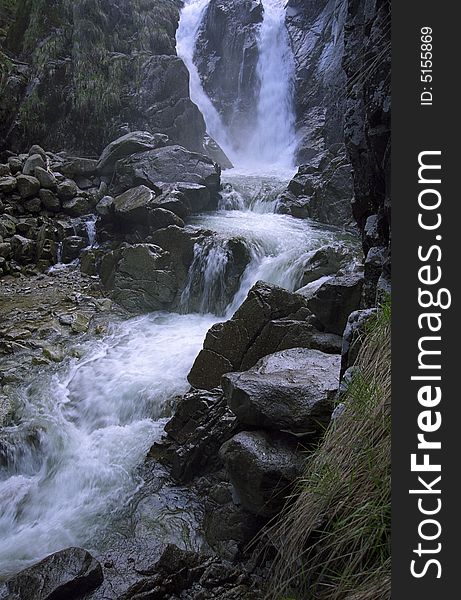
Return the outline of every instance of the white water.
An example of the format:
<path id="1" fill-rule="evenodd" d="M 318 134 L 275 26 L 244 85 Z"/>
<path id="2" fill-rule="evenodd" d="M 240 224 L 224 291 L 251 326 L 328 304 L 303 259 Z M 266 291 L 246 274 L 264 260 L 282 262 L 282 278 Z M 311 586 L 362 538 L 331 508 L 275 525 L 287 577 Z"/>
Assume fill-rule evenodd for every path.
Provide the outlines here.
<path id="1" fill-rule="evenodd" d="M 210 0 L 186 0 L 181 16 L 177 36 L 177 52 L 187 66 L 190 76 L 190 95 L 204 116 L 208 132 L 219 144 L 236 167 L 262 167 L 275 166 L 289 168 L 294 166 L 294 155 L 296 150 L 295 119 L 293 99 L 293 88 L 295 71 L 293 55 L 285 23 L 285 0 L 262 0 L 264 8 L 264 16 L 258 39 L 258 49 L 259 53 L 257 72 L 260 86 L 256 111 L 256 115 L 251 119 L 254 123 L 253 131 L 248 132 L 249 143 L 244 147 L 232 140 L 215 106 L 204 90 L 197 67 L 194 62 L 194 53 L 201 24 Z"/>

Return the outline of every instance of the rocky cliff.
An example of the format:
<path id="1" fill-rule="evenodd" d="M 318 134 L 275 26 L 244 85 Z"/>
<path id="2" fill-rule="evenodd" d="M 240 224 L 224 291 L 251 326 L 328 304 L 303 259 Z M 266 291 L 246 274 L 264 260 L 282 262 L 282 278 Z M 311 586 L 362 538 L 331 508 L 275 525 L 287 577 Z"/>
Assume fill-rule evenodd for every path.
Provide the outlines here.
<path id="1" fill-rule="evenodd" d="M 73 0 L 18 0 L 16 18 L 6 34 L 5 47 L 0 56 L 0 145 L 17 151 L 26 149 L 34 142 L 49 148 L 97 155 L 109 141 L 131 130 L 142 130 L 165 133 L 175 142 L 197 151 L 201 150 L 205 128 L 202 116 L 189 97 L 187 69 L 175 53 L 175 36 L 179 15 L 180 0 Z M 8 7 L 1 14 L 11 15 L 12 2 L 3 2 Z"/>

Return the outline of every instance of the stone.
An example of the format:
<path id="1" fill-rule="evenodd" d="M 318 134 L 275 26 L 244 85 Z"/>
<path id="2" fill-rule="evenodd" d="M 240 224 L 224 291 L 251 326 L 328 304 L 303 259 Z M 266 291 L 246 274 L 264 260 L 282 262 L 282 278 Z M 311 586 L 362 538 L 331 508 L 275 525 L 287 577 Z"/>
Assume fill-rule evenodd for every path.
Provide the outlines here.
<path id="1" fill-rule="evenodd" d="M 0 235 L 3 239 L 11 236 L 15 234 L 18 221 L 13 216 L 6 214 L 2 214 L 4 215 L 0 215 Z"/>
<path id="2" fill-rule="evenodd" d="M 332 275 L 336 273 L 342 268 L 352 261 L 352 256 L 350 251 L 343 245 L 337 243 L 323 246 L 314 252 L 305 263 L 305 269 L 302 280 L 301 286 L 305 286 L 321 277 L 328 275 Z"/>
<path id="3" fill-rule="evenodd" d="M 35 177 L 39 180 L 41 187 L 49 190 L 56 191 L 58 183 L 55 176 L 51 172 L 46 170 L 46 169 L 39 166 L 36 166 L 34 170 Z"/>
<path id="4" fill-rule="evenodd" d="M 114 197 L 106 195 L 101 198 L 101 199 L 96 206 L 96 211 L 99 215 L 104 217 L 108 216 L 114 212 Z"/>
<path id="5" fill-rule="evenodd" d="M 105 256 L 101 265 L 101 278 L 105 287 L 110 290 L 114 300 L 132 313 L 140 313 L 171 308 L 178 292 L 178 284 L 170 254 L 159 247 L 151 244 L 124 245 L 119 251 Z"/>
<path id="6" fill-rule="evenodd" d="M 17 186 L 17 181 L 15 177 L 11 176 L 3 176 L 1 177 L 0 178 L 0 193 L 9 193 L 14 192 Z"/>
<path id="7" fill-rule="evenodd" d="M 155 192 L 151 189 L 144 185 L 141 185 L 130 189 L 121 194 L 114 199 L 114 213 L 122 222 L 145 224 L 148 222 L 152 203 L 156 196 Z"/>
<path id="8" fill-rule="evenodd" d="M 91 210 L 91 204 L 88 198 L 81 196 L 76 196 L 71 199 L 63 201 L 62 204 L 62 208 L 65 213 L 72 217 L 79 217 L 88 214 Z"/>
<path id="9" fill-rule="evenodd" d="M 237 420 L 228 407 L 220 391 L 207 392 L 203 391 L 195 391 L 185 395 L 178 403 L 173 418 L 165 425 L 165 430 L 168 435 L 168 442 L 166 454 L 166 459 L 170 466 L 173 477 L 181 483 L 189 482 L 198 475 L 202 475 L 216 465 L 219 448 L 237 432 Z"/>
<path id="10" fill-rule="evenodd" d="M 69 263 L 78 258 L 81 252 L 87 245 L 87 241 L 83 237 L 77 236 L 70 236 L 63 239 L 62 250 L 62 262 L 66 264 Z"/>
<path id="11" fill-rule="evenodd" d="M 356 273 L 358 272 L 336 277 L 332 277 L 322 284 L 307 300 L 307 305 L 320 321 L 327 331 L 339 335 L 343 334 L 348 318 L 351 313 L 359 308 L 361 298 L 363 283 L 363 273 Z"/>
<path id="12" fill-rule="evenodd" d="M 21 160 L 17 157 L 9 157 L 8 160 L 8 164 L 12 174 L 16 174 L 21 172 L 23 167 L 23 164 Z"/>
<path id="13" fill-rule="evenodd" d="M 80 548 L 69 548 L 50 555 L 41 561 L 22 571 L 6 581 L 5 586 L 11 600 L 69 600 L 81 598 L 85 593 L 90 592 L 100 586 L 103 581 L 103 572 L 100 563 L 85 550 Z"/>
<path id="14" fill-rule="evenodd" d="M 73 180 L 69 179 L 65 179 L 65 180 L 58 184 L 57 191 L 58 197 L 63 201 L 72 200 L 76 196 L 78 192 L 78 188 L 76 184 Z"/>
<path id="15" fill-rule="evenodd" d="M 211 159 L 199 153 L 191 152 L 180 146 L 167 146 L 162 148 L 139 153 L 117 162 L 116 170 L 118 185 L 125 190 L 138 185 L 144 185 L 154 190 L 157 194 L 164 190 L 163 188 L 182 182 L 196 184 L 207 187 L 212 197 L 217 198 L 220 186 L 220 169 Z"/>
<path id="16" fill-rule="evenodd" d="M 290 493 L 291 486 L 302 473 L 305 458 L 302 453 L 297 451 L 297 444 L 295 439 L 290 435 L 271 432 L 254 431 L 250 432 L 245 431 L 237 434 L 221 447 L 220 455 L 226 467 L 238 501 L 247 510 L 255 515 L 268 518 L 272 517 L 280 511 Z"/>
<path id="17" fill-rule="evenodd" d="M 7 259 L 9 259 L 11 255 L 12 251 L 11 243 L 7 242 L 1 242 L 0 245 L 0 258 Z"/>
<path id="18" fill-rule="evenodd" d="M 28 199 L 24 202 L 24 207 L 28 212 L 35 213 L 39 213 L 41 209 L 41 202 L 39 197 L 36 197 Z"/>
<path id="19" fill-rule="evenodd" d="M 117 161 L 137 153 L 158 148 L 164 146 L 168 143 L 168 136 L 159 133 L 153 134 L 146 131 L 133 131 L 115 140 L 106 146 L 101 155 L 97 164 L 98 172 L 104 175 L 113 173 Z"/>
<path id="20" fill-rule="evenodd" d="M 247 297 L 231 319 L 225 322 L 214 325 L 207 333 L 202 350 L 197 357 L 189 374 L 188 379 L 192 386 L 201 389 L 212 389 L 220 384 L 221 376 L 227 372 L 240 370 L 244 358 L 256 339 L 271 320 L 287 317 L 307 306 L 306 300 L 301 294 L 294 294 L 276 286 L 262 282 L 257 282 L 250 291 Z"/>
<path id="21" fill-rule="evenodd" d="M 209 205 L 211 200 L 210 191 L 205 185 L 200 185 L 195 183 L 179 182 L 175 186 L 185 199 L 192 212 L 199 212 L 206 209 Z"/>
<path id="22" fill-rule="evenodd" d="M 33 144 L 29 150 L 29 156 L 36 155 L 38 154 L 45 162 L 47 160 L 47 156 L 45 150 L 40 146 L 36 144 Z"/>
<path id="23" fill-rule="evenodd" d="M 35 256 L 36 250 L 36 244 L 34 241 L 17 234 L 11 237 L 11 246 L 13 257 L 18 262 L 23 264 L 25 263 L 32 262 Z"/>
<path id="24" fill-rule="evenodd" d="M 17 177 L 17 184 L 18 190 L 20 194 L 23 199 L 29 198 L 35 196 L 39 191 L 40 187 L 40 183 L 38 179 L 34 177 L 29 175 L 22 174 Z"/>
<path id="25" fill-rule="evenodd" d="M 23 167 L 23 171 L 22 171 L 24 175 L 35 175 L 35 168 L 38 167 L 46 169 L 46 163 L 40 154 L 31 154 L 26 160 Z"/>
<path id="26" fill-rule="evenodd" d="M 0 178 L 8 176 L 12 175 L 11 174 L 11 172 L 9 164 L 6 164 L 0 163 Z"/>
<path id="27" fill-rule="evenodd" d="M 340 356 L 323 353 L 317 350 L 301 348 L 295 348 L 275 353 L 263 358 L 252 368 L 242 373 L 229 373 L 223 376 L 222 385 L 229 407 L 244 427 L 274 430 L 285 430 L 297 433 L 307 433 L 314 432 L 328 424 L 333 410 L 334 401 L 339 385 L 340 368 L 341 360 Z"/>
<path id="28" fill-rule="evenodd" d="M 39 192 L 39 197 L 42 204 L 45 209 L 51 212 L 59 212 L 61 208 L 61 203 L 59 199 L 54 192 L 49 189 L 45 189 L 41 188 Z"/>
<path id="29" fill-rule="evenodd" d="M 166 228 L 170 226 L 184 227 L 185 225 L 184 221 L 173 212 L 162 208 L 156 208 L 151 211 L 149 220 L 149 224 L 150 228 L 154 230 Z"/>
<path id="30" fill-rule="evenodd" d="M 343 337 L 341 364 L 341 376 L 350 368 L 354 366 L 357 357 L 360 350 L 366 329 L 367 323 L 377 315 L 377 308 L 365 309 L 352 312 L 349 316 Z"/>
<path id="31" fill-rule="evenodd" d="M 64 175 L 71 178 L 78 177 L 90 177 L 96 173 L 98 161 L 94 159 L 75 157 L 68 157 L 59 167 L 59 171 Z"/>

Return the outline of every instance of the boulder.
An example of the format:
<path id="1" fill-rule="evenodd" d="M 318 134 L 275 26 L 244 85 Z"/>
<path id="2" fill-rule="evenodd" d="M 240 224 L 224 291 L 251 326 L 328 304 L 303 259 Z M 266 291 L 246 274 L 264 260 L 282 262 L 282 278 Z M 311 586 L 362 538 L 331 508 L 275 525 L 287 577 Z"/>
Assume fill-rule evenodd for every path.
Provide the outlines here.
<path id="1" fill-rule="evenodd" d="M 343 245 L 338 243 L 334 243 L 323 246 L 317 250 L 309 257 L 304 266 L 304 271 L 301 286 L 305 286 L 321 277 L 328 275 L 333 275 L 348 264 L 352 262 L 352 255 L 349 249 Z"/>
<path id="2" fill-rule="evenodd" d="M 223 390 L 229 406 L 241 424 L 247 427 L 274 430 L 287 430 L 298 433 L 306 433 L 313 432 L 323 427 L 329 422 L 333 408 L 333 403 L 338 389 L 341 360 L 340 356 L 323 353 L 317 350 L 301 348 L 295 348 L 276 353 L 263 358 L 250 370 L 240 373 L 229 373 L 223 376 L 222 381 Z"/>
<path id="3" fill-rule="evenodd" d="M 99 215 L 104 217 L 108 216 L 113 213 L 114 209 L 114 197 L 105 195 L 107 196 L 103 196 L 96 206 L 96 211 Z"/>
<path id="4" fill-rule="evenodd" d="M 133 313 L 140 313 L 171 308 L 178 292 L 178 283 L 175 273 L 172 258 L 169 253 L 159 247 L 152 244 L 137 244 L 135 245 L 125 245 L 119 250 L 104 257 L 101 267 L 101 278 L 106 288 L 110 290 L 114 300 Z"/>
<path id="5" fill-rule="evenodd" d="M 235 491 L 237 499 L 245 509 L 256 515 L 270 518 L 279 512 L 291 490 L 291 486 L 301 474 L 304 466 L 304 457 L 302 453 L 298 452 L 296 440 L 290 435 L 271 432 L 252 431 L 254 432 L 240 432 L 224 444 L 220 451 L 220 456 L 224 462 Z"/>
<path id="6" fill-rule="evenodd" d="M 165 426 L 168 438 L 166 458 L 172 469 L 172 476 L 182 483 L 187 482 L 215 466 L 219 449 L 223 443 L 232 437 L 237 431 L 237 422 L 235 416 L 229 409 L 220 391 L 209 392 L 201 391 L 195 391 L 185 395 L 179 402 L 173 417 Z"/>
<path id="7" fill-rule="evenodd" d="M 39 213 L 42 207 L 41 206 L 41 201 L 39 197 L 28 198 L 24 203 L 24 207 L 28 212 L 33 213 Z"/>
<path id="8" fill-rule="evenodd" d="M 34 172 L 35 176 L 39 181 L 42 188 L 49 190 L 56 191 L 58 183 L 55 176 L 50 172 L 40 166 L 36 166 Z"/>
<path id="9" fill-rule="evenodd" d="M 36 155 L 38 154 L 45 162 L 47 160 L 47 156 L 45 151 L 40 145 L 36 144 L 35 144 L 30 147 L 29 152 L 29 156 Z"/>
<path id="10" fill-rule="evenodd" d="M 0 215 L 0 237 L 5 238 L 9 237 L 15 234 L 18 221 L 13 216 L 6 214 L 2 214 L 4 215 Z"/>
<path id="11" fill-rule="evenodd" d="M 59 199 L 54 192 L 49 189 L 45 189 L 41 188 L 39 192 L 39 197 L 42 204 L 45 209 L 51 212 L 59 212 L 61 208 L 61 203 Z"/>
<path id="12" fill-rule="evenodd" d="M 117 161 L 137 153 L 155 149 L 165 146 L 168 142 L 168 136 L 159 133 L 153 134 L 146 131 L 133 131 L 115 140 L 106 146 L 101 155 L 97 164 L 97 171 L 103 175 L 107 175 L 113 173 Z"/>
<path id="13" fill-rule="evenodd" d="M 59 165 L 59 171 L 64 175 L 71 178 L 78 177 L 90 177 L 96 173 L 97 169 L 98 161 L 93 159 L 74 157 L 69 157 L 64 162 Z"/>
<path id="14" fill-rule="evenodd" d="M 17 187 L 20 194 L 23 199 L 29 198 L 34 196 L 38 193 L 40 188 L 40 184 L 39 180 L 35 177 L 28 175 L 22 174 L 17 177 Z"/>
<path id="15" fill-rule="evenodd" d="M 204 185 L 194 183 L 182 182 L 178 182 L 175 187 L 183 196 L 187 204 L 190 208 L 192 212 L 199 212 L 205 209 L 209 206 L 211 198 L 209 189 Z"/>
<path id="16" fill-rule="evenodd" d="M 354 366 L 357 357 L 361 346 L 366 329 L 367 324 L 377 313 L 377 308 L 359 310 L 352 312 L 349 316 L 343 337 L 341 364 L 341 376 L 350 368 Z"/>
<path id="17" fill-rule="evenodd" d="M 307 299 L 307 305 L 320 321 L 327 331 L 339 335 L 343 334 L 349 315 L 354 311 L 358 309 L 360 305 L 363 283 L 363 273 L 355 272 L 346 275 L 330 278 L 326 281 L 314 292 Z"/>
<path id="18" fill-rule="evenodd" d="M 80 548 L 69 548 L 52 554 L 36 564 L 22 571 L 6 581 L 5 587 L 9 594 L 8 598 L 12 600 L 70 600 L 80 598 L 85 594 L 97 588 L 103 581 L 103 572 L 100 563 L 85 550 Z"/>
<path id="19" fill-rule="evenodd" d="M 23 165 L 22 160 L 17 157 L 9 157 L 8 159 L 8 163 L 11 173 L 14 174 L 20 173 L 22 171 Z"/>
<path id="20" fill-rule="evenodd" d="M 67 264 L 78 258 L 81 252 L 87 245 L 87 241 L 83 237 L 77 236 L 70 236 L 63 239 L 62 250 L 62 262 Z"/>
<path id="21" fill-rule="evenodd" d="M 218 195 L 220 184 L 220 169 L 212 160 L 205 156 L 197 153 L 191 152 L 180 146 L 168 146 L 136 154 L 117 162 L 116 169 L 118 187 L 123 191 L 139 185 L 144 185 L 159 193 L 179 182 L 196 184 L 207 187 L 213 199 Z M 200 210 L 206 207 L 200 206 Z"/>
<path id="22" fill-rule="evenodd" d="M 59 198 L 63 201 L 71 200 L 77 195 L 78 191 L 77 183 L 70 179 L 66 179 L 60 183 L 57 188 L 57 193 Z"/>
<path id="23" fill-rule="evenodd" d="M 156 207 L 169 210 L 184 220 L 190 215 L 191 209 L 189 204 L 184 194 L 183 194 L 177 190 L 172 190 L 172 191 L 164 193 L 156 197 L 154 203 Z"/>
<path id="24" fill-rule="evenodd" d="M 46 162 L 40 154 L 31 154 L 26 160 L 23 167 L 23 171 L 22 171 L 24 175 L 35 175 L 35 167 L 39 167 L 46 170 Z"/>
<path id="25" fill-rule="evenodd" d="M 149 215 L 151 208 L 151 204 L 156 196 L 155 192 L 151 189 L 144 185 L 141 185 L 130 189 L 119 195 L 114 200 L 114 214 L 121 222 L 145 224 L 149 219 Z"/>
<path id="26" fill-rule="evenodd" d="M 77 217 L 82 216 L 88 214 L 91 210 L 91 203 L 89 199 L 84 196 L 79 195 L 67 200 L 62 202 L 62 208 L 65 213 L 72 217 Z"/>
<path id="27" fill-rule="evenodd" d="M 0 177 L 0 193 L 9 193 L 14 192 L 17 186 L 17 181 L 15 177 L 11 176 L 2 176 L 4 177 Z"/>
<path id="28" fill-rule="evenodd" d="M 18 262 L 22 264 L 32 262 L 35 256 L 36 250 L 36 243 L 32 240 L 17 234 L 11 237 L 11 246 L 13 258 Z"/>
<path id="29" fill-rule="evenodd" d="M 231 319 L 225 322 L 216 324 L 209 330 L 205 339 L 203 348 L 197 357 L 189 374 L 188 379 L 192 386 L 201 389 L 212 389 L 220 384 L 221 376 L 228 371 L 239 371 L 247 353 L 266 325 L 271 321 L 292 315 L 301 309 L 307 306 L 306 299 L 301 295 L 292 293 L 273 285 L 262 282 L 257 282 L 250 291 L 247 297 Z"/>
<path id="30" fill-rule="evenodd" d="M 9 176 L 11 175 L 11 171 L 9 165 L 9 164 L 0 163 L 0 178 L 2 177 Z"/>

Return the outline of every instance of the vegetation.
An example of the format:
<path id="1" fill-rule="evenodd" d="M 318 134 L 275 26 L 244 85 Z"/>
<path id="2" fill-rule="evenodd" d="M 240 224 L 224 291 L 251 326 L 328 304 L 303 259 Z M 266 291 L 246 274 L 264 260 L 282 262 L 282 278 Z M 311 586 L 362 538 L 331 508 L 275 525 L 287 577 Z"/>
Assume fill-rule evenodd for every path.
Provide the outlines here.
<path id="1" fill-rule="evenodd" d="M 321 444 L 309 461 L 295 499 L 287 508 L 281 520 L 267 532 L 271 543 L 278 549 L 270 597 L 277 600 L 388 600 L 390 596 L 390 563 L 391 465 L 390 457 L 391 429 L 390 401 L 391 391 L 390 338 L 391 304 L 386 304 L 380 310 L 377 316 L 369 325 L 356 364 L 356 373 L 342 401 L 346 405 L 343 414 L 331 424 Z"/>

